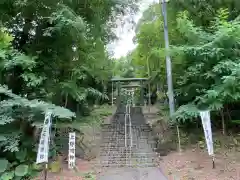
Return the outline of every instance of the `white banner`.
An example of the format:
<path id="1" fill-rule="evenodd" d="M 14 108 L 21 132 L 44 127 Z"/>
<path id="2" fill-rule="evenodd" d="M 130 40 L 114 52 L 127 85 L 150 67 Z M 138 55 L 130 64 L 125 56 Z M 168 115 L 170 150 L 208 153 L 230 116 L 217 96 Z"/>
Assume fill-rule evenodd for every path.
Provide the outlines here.
<path id="1" fill-rule="evenodd" d="M 69 169 L 73 169 L 75 166 L 75 139 L 76 135 L 75 132 L 71 132 L 73 133 L 69 133 L 69 150 L 68 165 Z"/>
<path id="2" fill-rule="evenodd" d="M 51 112 L 47 112 L 45 115 L 44 123 L 43 126 L 39 143 L 37 156 L 36 163 L 37 164 L 43 163 L 47 163 L 48 161 L 49 144 L 50 140 L 50 135 L 51 119 L 52 114 Z"/>
<path id="3" fill-rule="evenodd" d="M 207 146 L 208 152 L 208 153 L 210 156 L 214 155 L 213 145 L 212 134 L 211 123 L 210 116 L 210 112 L 208 111 L 200 111 L 200 114 L 201 118 L 204 131 L 205 138 Z"/>

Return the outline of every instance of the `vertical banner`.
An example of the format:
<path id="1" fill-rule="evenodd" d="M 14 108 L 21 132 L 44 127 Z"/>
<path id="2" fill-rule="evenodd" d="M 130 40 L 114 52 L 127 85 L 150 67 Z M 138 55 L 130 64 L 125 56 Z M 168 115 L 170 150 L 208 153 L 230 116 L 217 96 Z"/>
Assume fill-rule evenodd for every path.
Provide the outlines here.
<path id="1" fill-rule="evenodd" d="M 38 151 L 37 155 L 36 164 L 45 163 L 49 162 L 48 161 L 49 144 L 50 140 L 50 132 L 52 117 L 52 112 L 46 112 L 43 126 L 42 130 L 38 147 Z"/>
<path id="2" fill-rule="evenodd" d="M 73 169 L 75 166 L 75 139 L 76 135 L 75 132 L 71 132 L 73 133 L 69 133 L 69 150 L 68 165 L 69 169 Z"/>
<path id="3" fill-rule="evenodd" d="M 209 155 L 212 156 L 214 155 L 213 145 L 212 134 L 211 123 L 210 116 L 210 112 L 208 111 L 200 111 L 200 114 L 201 118 L 204 131 L 205 138 L 207 146 L 208 152 Z"/>

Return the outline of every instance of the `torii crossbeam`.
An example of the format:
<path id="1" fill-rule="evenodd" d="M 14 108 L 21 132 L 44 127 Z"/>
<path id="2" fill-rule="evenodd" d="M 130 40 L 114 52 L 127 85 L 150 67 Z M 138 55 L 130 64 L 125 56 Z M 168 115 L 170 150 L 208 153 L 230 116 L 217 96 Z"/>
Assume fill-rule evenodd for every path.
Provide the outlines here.
<path id="1" fill-rule="evenodd" d="M 149 79 L 147 78 L 113 78 L 112 80 L 111 78 L 112 84 L 112 104 L 113 106 L 114 96 L 114 92 L 113 94 L 114 88 L 114 83 L 118 84 L 117 85 L 117 106 L 120 105 L 121 101 L 121 97 L 120 93 L 121 89 L 130 89 L 134 90 L 138 88 L 140 88 L 140 100 L 139 105 L 142 106 L 144 105 L 144 94 L 143 87 L 146 82 L 148 82 L 148 87 L 149 85 Z M 134 84 L 129 84 L 132 83 Z M 149 102 L 150 104 L 150 101 Z"/>

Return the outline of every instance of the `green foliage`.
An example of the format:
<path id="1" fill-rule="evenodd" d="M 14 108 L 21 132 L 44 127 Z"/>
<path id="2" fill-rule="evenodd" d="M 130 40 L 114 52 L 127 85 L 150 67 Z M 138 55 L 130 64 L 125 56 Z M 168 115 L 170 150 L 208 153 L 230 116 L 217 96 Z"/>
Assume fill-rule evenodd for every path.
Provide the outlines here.
<path id="1" fill-rule="evenodd" d="M 183 94 L 187 92 L 191 93 L 190 97 L 196 97 L 196 101 L 199 106 L 206 106 L 213 110 L 217 110 L 221 109 L 224 103 L 229 103 L 237 101 L 239 98 L 238 88 L 236 85 L 237 75 L 239 64 L 238 60 L 239 54 L 233 52 L 239 47 L 239 35 L 234 33 L 239 32 L 240 28 L 239 23 L 234 21 L 232 22 L 219 24 L 217 30 L 214 34 L 208 34 L 207 39 L 198 40 L 193 46 L 182 46 L 176 47 L 174 51 L 180 51 L 183 56 L 187 57 L 185 62 L 189 63 L 187 69 L 177 82 L 180 94 Z M 199 30 L 198 34 L 206 37 Z M 184 20 L 189 24 L 188 18 Z M 192 62 L 191 59 L 195 59 L 197 61 Z M 185 18 L 181 17 L 181 22 Z M 231 54 L 231 59 L 227 57 Z M 189 97 L 189 94 L 185 95 Z M 190 28 L 187 30 L 191 30 Z"/>
<path id="2" fill-rule="evenodd" d="M 88 172 L 84 174 L 84 179 L 89 180 L 95 180 L 96 178 L 96 174 L 95 176 L 93 172 Z"/>
<path id="3" fill-rule="evenodd" d="M 168 3 L 167 13 L 168 17 L 169 42 L 171 46 L 170 53 L 172 61 L 172 71 L 175 97 L 178 107 L 173 118 L 179 122 L 187 124 L 191 120 L 199 118 L 199 110 L 208 109 L 215 112 L 214 115 L 218 118 L 220 113 L 223 118 L 231 119 L 231 115 L 229 107 L 234 108 L 234 104 L 238 108 L 239 102 L 239 58 L 240 38 L 239 34 L 240 30 L 239 15 L 239 8 L 233 5 L 239 1 L 231 0 L 227 3 L 224 1 L 194 1 L 189 2 L 173 0 Z M 166 51 L 165 52 L 163 21 L 159 4 L 152 6 L 146 11 L 138 25 L 136 40 L 138 44 L 136 49 L 132 52 L 132 63 L 136 68 L 135 73 L 139 76 L 146 76 L 149 66 L 152 83 L 152 87 L 158 85 L 163 93 L 167 92 L 166 79 L 165 59 Z M 229 114 L 227 118 L 225 114 Z"/>
<path id="4" fill-rule="evenodd" d="M 229 12 L 229 16 L 227 18 L 228 20 L 232 20 L 236 18 L 239 14 L 240 10 L 239 7 L 239 1 L 237 0 L 227 0 L 229 1 L 221 0 L 204 0 L 200 1 L 196 0 L 186 1 L 171 0 L 170 5 L 172 7 L 178 11 L 185 11 L 189 12 L 190 17 L 197 26 L 201 26 L 205 29 L 208 29 L 214 19 L 221 9 L 225 9 Z"/>
<path id="5" fill-rule="evenodd" d="M 8 166 L 8 161 L 5 159 L 0 159 L 0 164 L 1 162 L 0 167 L 1 165 L 0 169 L 0 173 L 1 173 L 5 172 Z"/>
<path id="6" fill-rule="evenodd" d="M 163 27 L 163 23 L 161 7 L 158 3 L 149 8 L 146 12 L 147 13 L 146 17 L 142 17 L 142 20 L 139 25 L 140 27 L 136 36 L 136 40 L 138 44 L 137 48 L 136 48 L 132 54 L 132 63 L 135 68 L 135 73 L 137 77 L 146 77 L 150 74 L 152 84 L 159 84 L 160 81 L 162 85 L 166 83 L 166 78 L 165 71 L 166 73 L 165 62 L 165 49 L 163 49 L 165 46 L 164 42 Z M 168 19 L 171 19 L 171 21 L 168 21 L 168 25 L 170 40 L 170 44 L 175 44 L 179 42 L 180 38 L 179 34 L 176 29 L 176 17 L 175 12 L 176 10 L 171 7 L 168 7 Z M 176 63 L 177 68 L 182 62 L 178 60 Z M 148 15 L 149 13 L 151 18 L 148 22 Z"/>
<path id="7" fill-rule="evenodd" d="M 111 1 L 95 0 L 91 1 L 65 0 L 61 1 L 53 0 L 34 1 L 30 0 L 10 0 L 8 1 L 1 1 L 0 14 L 0 109 L 0 158 L 6 158 L 2 162 L 0 175 L 2 179 L 26 179 L 39 170 L 33 164 L 36 158 L 36 146 L 38 142 L 38 134 L 43 122 L 44 114 L 47 110 L 52 110 L 54 116 L 53 123 L 65 124 L 67 126 L 75 120 L 81 119 L 83 114 L 85 115 L 96 102 L 101 103 L 108 101 L 108 82 L 112 75 L 113 64 L 106 50 L 106 46 L 110 41 L 115 39 L 112 28 L 115 24 L 115 20 L 120 20 L 124 14 L 135 11 L 137 0 L 132 1 L 126 0 L 121 1 L 109 0 Z M 8 165 L 5 168 L 6 161 Z"/>
<path id="8" fill-rule="evenodd" d="M 10 180 L 15 179 L 26 176 L 29 172 L 29 166 L 27 165 L 22 165 L 14 166 L 18 163 L 11 163 L 7 160 L 5 159 L 1 159 L 0 161 L 1 163 L 0 174 L 1 172 L 0 177 L 3 180 Z"/>
<path id="9" fill-rule="evenodd" d="M 43 123 L 43 115 L 47 110 L 51 109 L 55 117 L 63 120 L 70 119 L 76 115 L 69 110 L 62 107 L 56 106 L 52 104 L 41 101 L 35 100 L 29 100 L 18 95 L 14 94 L 4 86 L 0 86 L 0 93 L 1 97 L 5 97 L 5 100 L 0 101 L 1 109 L 0 113 L 1 117 L 0 130 L 1 138 L 0 147 L 2 151 L 1 155 L 7 155 L 6 158 L 10 158 L 11 162 L 5 159 L 0 160 L 1 166 L 1 179 L 11 179 L 14 177 L 25 177 L 30 175 L 30 172 L 35 172 L 29 167 L 29 163 L 31 163 L 35 160 L 35 156 L 29 156 L 29 154 L 35 154 L 31 146 L 35 146 L 34 134 L 30 135 L 33 137 L 27 137 L 27 132 L 31 132 L 31 128 L 34 129 L 33 126 L 39 125 Z"/>
<path id="10" fill-rule="evenodd" d="M 199 111 L 197 107 L 193 104 L 186 104 L 188 105 L 184 105 L 178 108 L 177 112 L 176 110 L 174 117 L 175 115 L 174 119 L 178 120 L 176 121 L 185 122 L 187 120 L 191 119 L 196 118 L 199 116 Z"/>
<path id="11" fill-rule="evenodd" d="M 134 77 L 134 68 L 132 64 L 131 63 L 131 54 L 130 54 L 126 57 L 122 57 L 118 59 L 113 61 L 113 68 L 112 73 L 113 71 L 113 77 L 117 77 L 120 78 L 118 77 L 126 78 L 130 78 Z"/>
<path id="12" fill-rule="evenodd" d="M 28 167 L 29 169 L 28 165 L 20 165 L 16 167 L 15 170 L 15 175 L 19 177 L 23 177 L 23 176 L 27 175 L 28 171 Z"/>
<path id="13" fill-rule="evenodd" d="M 4 172 L 6 173 L 2 174 L 1 179 L 4 180 L 12 180 L 14 177 L 14 172 Z"/>

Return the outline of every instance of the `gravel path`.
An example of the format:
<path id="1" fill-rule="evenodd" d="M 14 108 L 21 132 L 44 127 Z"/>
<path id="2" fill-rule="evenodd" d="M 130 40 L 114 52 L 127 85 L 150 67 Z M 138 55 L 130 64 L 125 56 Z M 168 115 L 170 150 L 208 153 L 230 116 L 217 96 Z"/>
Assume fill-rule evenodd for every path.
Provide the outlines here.
<path id="1" fill-rule="evenodd" d="M 158 159 L 156 154 L 153 150 L 155 142 L 152 139 L 151 130 L 150 126 L 146 124 L 141 108 L 137 107 L 131 108 L 131 112 L 130 116 L 132 124 L 131 132 L 130 134 L 130 129 L 127 133 L 127 148 L 125 145 L 125 107 L 123 106 L 117 109 L 116 113 L 113 117 L 111 124 L 107 124 L 103 125 L 102 130 L 102 144 L 101 149 L 100 160 L 99 164 L 101 167 L 103 173 L 99 175 L 98 180 L 116 180 L 120 179 L 129 180 L 166 180 L 166 179 L 157 166 L 156 160 Z M 132 138 L 132 148 L 130 146 Z"/>

